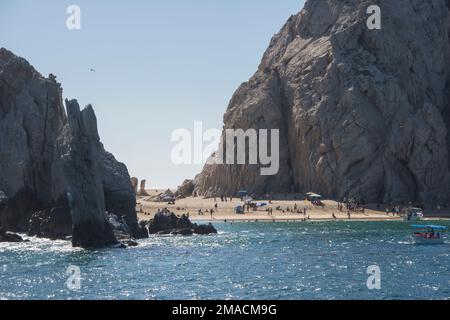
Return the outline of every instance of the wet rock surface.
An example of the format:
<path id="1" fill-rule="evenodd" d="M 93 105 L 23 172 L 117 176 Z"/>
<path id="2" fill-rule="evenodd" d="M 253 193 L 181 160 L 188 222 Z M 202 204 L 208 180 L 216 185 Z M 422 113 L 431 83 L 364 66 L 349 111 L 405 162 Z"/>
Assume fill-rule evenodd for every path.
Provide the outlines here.
<path id="1" fill-rule="evenodd" d="M 6 232 L 0 225 L 0 243 L 3 242 L 9 242 L 13 243 L 24 242 L 28 242 L 28 240 L 24 240 L 22 237 L 17 234 L 9 232 Z"/>
<path id="2" fill-rule="evenodd" d="M 27 233 L 28 236 L 35 236 L 40 238 L 59 239 L 64 240 L 69 238 L 72 234 L 72 220 L 71 211 L 69 207 L 60 207 L 58 208 L 53 208 L 35 212 L 32 216 L 29 223 L 29 229 Z"/>

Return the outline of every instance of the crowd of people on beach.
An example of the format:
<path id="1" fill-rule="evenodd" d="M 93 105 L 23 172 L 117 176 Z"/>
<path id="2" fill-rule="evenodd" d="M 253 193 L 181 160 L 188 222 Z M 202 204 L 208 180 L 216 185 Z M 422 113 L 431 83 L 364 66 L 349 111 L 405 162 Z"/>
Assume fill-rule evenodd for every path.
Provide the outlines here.
<path id="1" fill-rule="evenodd" d="M 313 208 L 319 206 L 323 209 L 323 213 L 328 212 L 333 220 L 337 220 L 345 214 L 348 219 L 352 219 L 352 215 L 357 214 L 365 214 L 366 210 L 365 203 L 356 197 L 345 197 L 337 202 L 337 206 L 313 197 L 305 199 L 300 205 L 296 203 L 285 206 L 272 201 L 272 197 L 266 203 L 254 201 L 252 197 L 247 196 L 243 197 L 236 197 L 224 195 L 220 196 L 215 196 L 213 205 L 209 208 L 203 204 L 199 205 L 200 209 L 192 209 L 200 216 L 208 215 L 210 219 L 214 219 L 215 215 L 228 209 L 229 211 L 229 205 L 219 204 L 221 203 L 237 202 L 233 212 L 243 214 L 248 213 L 265 212 L 267 216 L 275 219 L 284 219 L 283 215 L 295 215 L 295 219 L 299 219 L 306 221 L 311 219 L 309 212 L 315 212 Z M 386 216 L 399 217 L 406 217 L 412 206 L 410 202 L 409 205 L 397 205 L 393 204 L 387 205 L 377 204 L 375 211 L 381 212 L 385 211 Z M 151 216 L 155 213 L 150 213 L 143 210 L 142 204 L 139 213 Z M 157 210 L 159 212 L 171 214 L 170 210 L 166 208 Z M 177 207 L 177 212 L 186 212 L 186 208 Z M 311 205 L 307 206 L 303 205 L 306 199 Z M 441 210 L 440 205 L 437 210 Z M 302 197 L 298 200 L 302 201 Z"/>
<path id="2" fill-rule="evenodd" d="M 364 204 L 359 200 L 355 198 L 348 198 L 344 197 L 343 201 L 338 202 L 338 210 L 342 212 L 344 211 L 344 206 L 346 211 L 348 212 L 359 212 L 364 213 L 365 211 Z"/>

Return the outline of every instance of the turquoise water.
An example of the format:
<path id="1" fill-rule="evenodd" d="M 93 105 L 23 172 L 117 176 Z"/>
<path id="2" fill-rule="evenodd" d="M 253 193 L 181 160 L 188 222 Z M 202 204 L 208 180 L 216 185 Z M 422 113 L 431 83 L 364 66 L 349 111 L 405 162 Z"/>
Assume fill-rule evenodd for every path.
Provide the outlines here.
<path id="1" fill-rule="evenodd" d="M 401 222 L 328 222 L 324 223 L 252 223 L 216 224 L 220 234 L 213 236 L 173 237 L 155 237 L 141 241 L 138 248 L 86 251 L 71 248 L 69 242 L 34 239 L 28 244 L 0 244 L 0 299 L 450 299 L 450 243 L 436 246 L 417 246 L 410 242 L 408 225 Z M 66 271 L 70 265 L 79 266 L 81 273 L 81 290 L 69 290 L 66 285 L 67 278 Z M 367 285 L 367 266 L 378 265 L 381 270 L 381 290 L 368 290 Z"/>

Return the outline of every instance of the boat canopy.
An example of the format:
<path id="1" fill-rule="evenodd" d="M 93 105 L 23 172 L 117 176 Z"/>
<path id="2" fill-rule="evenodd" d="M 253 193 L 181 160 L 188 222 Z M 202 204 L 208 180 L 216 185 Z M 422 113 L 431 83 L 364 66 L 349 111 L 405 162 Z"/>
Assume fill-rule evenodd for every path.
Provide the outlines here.
<path id="1" fill-rule="evenodd" d="M 311 192 L 310 192 L 306 194 L 309 198 L 322 198 L 322 196 L 318 194 Z"/>
<path id="2" fill-rule="evenodd" d="M 445 226 L 433 225 L 411 225 L 411 228 L 418 229 L 426 229 L 441 230 L 445 230 L 449 229 Z"/>

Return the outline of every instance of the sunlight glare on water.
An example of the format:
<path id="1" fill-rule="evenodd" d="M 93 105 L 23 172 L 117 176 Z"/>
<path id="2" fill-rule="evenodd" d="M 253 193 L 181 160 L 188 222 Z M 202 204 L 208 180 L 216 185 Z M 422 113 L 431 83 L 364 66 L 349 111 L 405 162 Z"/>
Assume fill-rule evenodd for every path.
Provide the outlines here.
<path id="1" fill-rule="evenodd" d="M 68 241 L 54 241 L 32 238 L 31 243 L 19 244 L 0 244 L 0 299 L 450 299 L 450 243 L 434 246 L 419 246 L 411 243 L 409 226 L 401 222 L 328 222 L 324 223 L 252 223 L 216 224 L 220 234 L 211 236 L 175 237 L 154 237 L 140 241 L 140 247 L 125 249 L 108 249 L 93 251 L 72 248 Z M 381 269 L 381 290 L 368 290 L 367 285 L 367 266 L 376 265 Z M 79 267 L 81 272 L 81 290 L 70 290 L 66 284 L 68 277 L 66 270 L 71 265 Z"/>

